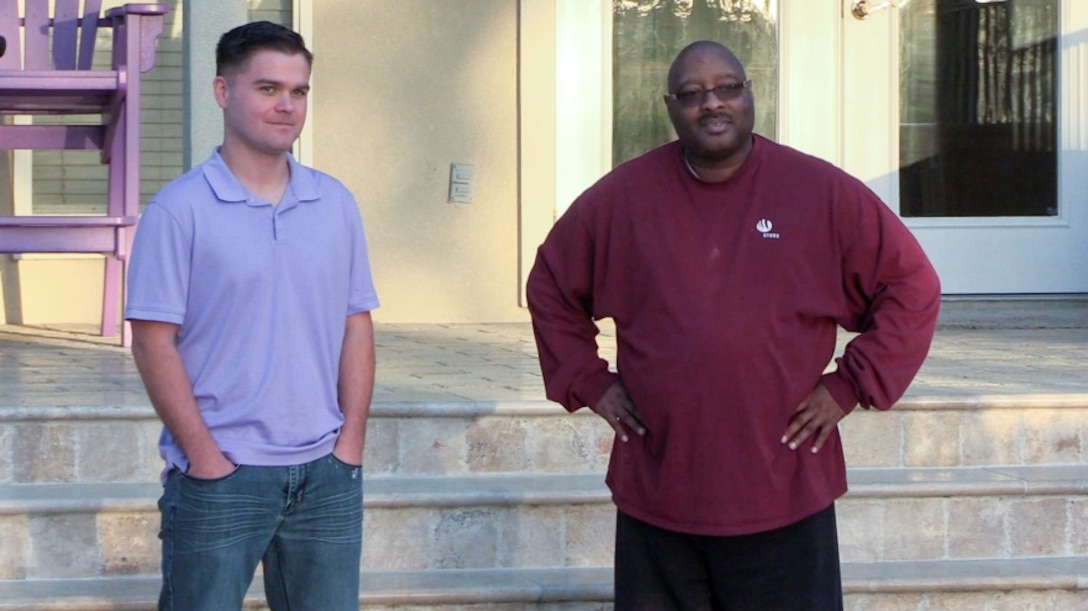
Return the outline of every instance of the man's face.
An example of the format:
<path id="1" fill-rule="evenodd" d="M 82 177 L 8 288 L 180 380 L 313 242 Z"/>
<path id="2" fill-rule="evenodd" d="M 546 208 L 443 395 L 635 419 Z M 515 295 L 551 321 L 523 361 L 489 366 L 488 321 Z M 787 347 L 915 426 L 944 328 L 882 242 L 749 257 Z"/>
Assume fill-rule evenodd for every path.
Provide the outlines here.
<path id="1" fill-rule="evenodd" d="M 681 99 L 666 99 L 669 116 L 677 134 L 688 155 L 710 163 L 728 161 L 747 153 L 754 124 L 754 104 L 750 87 L 741 87 L 719 96 L 707 90 L 724 85 L 736 85 L 744 82 L 746 78 L 739 63 L 728 56 L 712 48 L 691 52 L 674 67 L 674 78 L 670 79 L 670 93 L 681 95 L 700 90 L 708 92 L 685 101 Z"/>
<path id="2" fill-rule="evenodd" d="M 224 111 L 225 139 L 259 154 L 279 155 L 289 151 L 301 132 L 306 118 L 309 87 L 310 67 L 303 54 L 288 55 L 274 50 L 260 50 L 253 54 L 241 69 L 215 78 L 214 87 L 217 102 Z"/>

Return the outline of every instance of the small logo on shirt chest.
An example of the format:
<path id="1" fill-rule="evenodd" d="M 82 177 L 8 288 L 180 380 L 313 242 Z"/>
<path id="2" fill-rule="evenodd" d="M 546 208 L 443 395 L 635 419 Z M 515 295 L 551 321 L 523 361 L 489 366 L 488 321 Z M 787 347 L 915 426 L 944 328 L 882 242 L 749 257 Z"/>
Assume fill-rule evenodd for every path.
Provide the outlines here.
<path id="1" fill-rule="evenodd" d="M 776 232 L 772 232 L 773 224 L 769 219 L 760 219 L 755 226 L 756 230 L 761 233 L 762 237 L 765 239 L 780 239 L 780 234 Z"/>

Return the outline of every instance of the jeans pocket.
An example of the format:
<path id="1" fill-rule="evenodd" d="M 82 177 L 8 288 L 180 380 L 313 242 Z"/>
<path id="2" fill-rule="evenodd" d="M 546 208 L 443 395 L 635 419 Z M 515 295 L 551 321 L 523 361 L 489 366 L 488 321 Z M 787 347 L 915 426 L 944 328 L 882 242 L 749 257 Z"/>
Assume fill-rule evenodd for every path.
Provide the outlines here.
<path id="1" fill-rule="evenodd" d="M 334 454 L 330 452 L 329 457 L 337 466 L 348 469 L 357 470 L 361 469 L 361 465 L 354 465 L 346 462 L 341 459 Z"/>
<path id="2" fill-rule="evenodd" d="M 199 483 L 213 483 L 226 481 L 235 476 L 241 468 L 241 465 L 235 465 L 234 469 L 230 472 L 218 478 L 206 479 L 193 477 L 184 471 L 178 471 L 180 477 L 187 481 Z"/>

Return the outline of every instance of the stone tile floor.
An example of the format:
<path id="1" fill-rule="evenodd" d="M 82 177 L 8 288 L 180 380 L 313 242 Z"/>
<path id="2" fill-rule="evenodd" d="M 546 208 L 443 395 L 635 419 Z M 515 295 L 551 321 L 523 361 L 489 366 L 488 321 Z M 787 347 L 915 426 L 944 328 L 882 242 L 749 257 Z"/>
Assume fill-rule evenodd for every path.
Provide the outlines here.
<path id="1" fill-rule="evenodd" d="M 907 398 L 1074 394 L 1088 393 L 1088 300 L 991 302 L 954 301 L 944 304 L 941 324 L 926 364 L 907 393 Z M 378 365 L 374 404 L 466 402 L 513 403 L 544 401 L 531 326 L 527 323 L 453 324 L 379 324 L 376 329 Z M 0 409 L 107 407 L 147 407 L 147 401 L 129 350 L 117 346 L 115 338 L 98 338 L 89 327 L 41 327 L 0 325 Z M 614 331 L 605 324 L 600 339 L 603 356 L 612 357 L 615 349 Z M 839 344 L 850 339 L 844 334 Z"/>

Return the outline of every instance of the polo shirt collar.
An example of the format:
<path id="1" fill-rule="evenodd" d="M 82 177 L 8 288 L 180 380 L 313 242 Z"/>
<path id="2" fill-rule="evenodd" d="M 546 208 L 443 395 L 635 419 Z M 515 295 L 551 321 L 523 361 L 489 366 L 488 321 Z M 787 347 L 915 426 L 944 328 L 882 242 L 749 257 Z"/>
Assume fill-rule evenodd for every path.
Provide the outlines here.
<path id="1" fill-rule="evenodd" d="M 246 202 L 250 196 L 249 192 L 232 173 L 220 155 L 220 147 L 216 147 L 212 155 L 202 166 L 203 173 L 209 185 L 219 200 L 223 202 Z M 299 202 L 316 201 L 319 197 L 319 192 L 312 172 L 296 160 L 292 155 L 288 154 L 288 161 L 290 169 L 290 182 L 284 194 L 284 200 L 281 205 L 293 200 Z"/>

